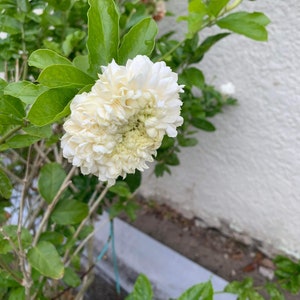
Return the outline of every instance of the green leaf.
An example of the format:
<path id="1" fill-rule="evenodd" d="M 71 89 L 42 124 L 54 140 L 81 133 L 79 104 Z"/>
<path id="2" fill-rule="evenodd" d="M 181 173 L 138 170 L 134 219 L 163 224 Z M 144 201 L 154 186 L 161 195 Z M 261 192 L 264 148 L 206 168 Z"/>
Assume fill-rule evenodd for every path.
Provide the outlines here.
<path id="1" fill-rule="evenodd" d="M 63 244 L 64 240 L 64 235 L 62 233 L 51 231 L 46 231 L 41 234 L 39 241 L 47 241 L 51 243 L 56 246 L 61 246 Z"/>
<path id="2" fill-rule="evenodd" d="M 64 55 L 69 56 L 72 52 L 74 49 L 74 48 L 85 36 L 86 35 L 84 31 L 78 30 L 68 35 L 67 36 L 65 40 L 62 44 L 62 48 Z"/>
<path id="3" fill-rule="evenodd" d="M 88 33 L 87 46 L 89 58 L 90 68 L 90 72 L 95 75 L 100 72 L 100 66 L 105 66 L 112 61 L 113 58 L 117 59 L 117 52 L 119 41 L 119 17 L 115 3 L 113 0 L 89 0 L 90 8 L 88 11 Z"/>
<path id="4" fill-rule="evenodd" d="M 61 165 L 57 163 L 48 163 L 41 168 L 40 175 L 38 181 L 38 188 L 40 193 L 45 200 L 48 204 L 52 202 L 54 198 L 62 184 L 66 176 L 65 172 Z"/>
<path id="5" fill-rule="evenodd" d="M 22 103 L 19 99 L 7 95 L 0 98 L 0 115 L 3 117 L 7 116 L 6 117 L 10 118 L 19 122 L 25 115 L 25 111 Z M 19 124 L 17 123 L 10 123 L 13 124 Z"/>
<path id="6" fill-rule="evenodd" d="M 43 275 L 55 279 L 61 279 L 64 274 L 64 266 L 58 253 L 55 247 L 50 243 L 46 241 L 40 241 L 37 246 L 30 249 L 27 255 L 28 260 L 31 266 L 41 273 Z"/>
<path id="7" fill-rule="evenodd" d="M 74 200 L 65 200 L 59 202 L 52 214 L 51 217 L 54 222 L 60 225 L 71 225 L 80 223 L 83 219 L 87 217 L 89 209 L 88 210 L 88 205 L 85 203 Z"/>
<path id="8" fill-rule="evenodd" d="M 8 300 L 25 300 L 25 288 L 23 287 L 19 287 L 11 290 L 10 289 L 9 296 Z"/>
<path id="9" fill-rule="evenodd" d="M 260 41 L 268 41 L 268 33 L 265 27 L 271 22 L 263 13 L 255 12 L 251 13 L 245 12 L 236 12 L 229 15 L 217 21 L 217 25 L 221 28 L 230 30 L 236 33 L 241 34 L 255 40 Z"/>
<path id="10" fill-rule="evenodd" d="M 217 17 L 223 8 L 227 5 L 230 0 L 210 0 L 208 5 L 208 9 L 209 13 L 213 15 L 215 17 Z"/>
<path id="11" fill-rule="evenodd" d="M 270 300 L 285 300 L 284 296 L 278 289 L 276 285 L 270 282 L 269 282 L 267 283 L 266 283 L 265 287 L 267 291 L 270 296 Z"/>
<path id="12" fill-rule="evenodd" d="M 204 85 L 205 81 L 203 73 L 198 69 L 193 67 L 189 68 L 187 68 L 179 75 L 180 83 L 185 85 L 191 88 L 193 86 L 198 87 L 200 90 Z"/>
<path id="13" fill-rule="evenodd" d="M 3 230 L 4 234 L 0 232 L 0 241 L 1 239 L 0 248 L 0 252 L 1 254 L 5 254 L 13 250 L 13 247 L 5 237 L 6 236 L 8 236 L 16 247 L 18 247 L 17 225 L 7 225 L 3 227 Z M 26 228 L 22 228 L 21 237 L 21 239 L 22 245 L 24 249 L 28 249 L 31 245 L 32 239 L 32 237 L 30 233 Z"/>
<path id="14" fill-rule="evenodd" d="M 178 135 L 177 137 L 179 145 L 183 147 L 192 147 L 198 144 L 198 140 L 195 138 L 187 138 L 182 135 Z"/>
<path id="15" fill-rule="evenodd" d="M 153 296 L 153 293 L 150 281 L 149 280 L 144 274 L 140 274 L 137 279 L 134 285 L 133 292 L 126 297 L 126 300 L 152 300 Z"/>
<path id="16" fill-rule="evenodd" d="M 47 91 L 40 95 L 32 106 L 28 114 L 28 120 L 33 124 L 39 126 L 43 126 L 54 122 L 67 115 L 68 111 L 63 114 L 65 108 L 75 95 L 77 91 L 76 89 L 64 88 L 57 88 L 55 89 L 51 89 Z"/>
<path id="17" fill-rule="evenodd" d="M 142 176 L 140 171 L 136 170 L 134 174 L 128 174 L 124 180 L 127 183 L 131 193 L 133 193 L 139 188 L 141 184 Z"/>
<path id="18" fill-rule="evenodd" d="M 109 188 L 109 191 L 116 194 L 121 197 L 129 198 L 131 195 L 130 189 L 127 183 L 123 181 L 117 181 L 115 185 Z"/>
<path id="19" fill-rule="evenodd" d="M 71 65 L 71 62 L 66 58 L 60 55 L 56 52 L 48 49 L 41 49 L 34 51 L 30 56 L 27 63 L 31 66 L 38 67 L 36 68 L 44 69 L 52 65 Z"/>
<path id="20" fill-rule="evenodd" d="M 68 286 L 75 287 L 79 286 L 81 284 L 81 280 L 77 273 L 71 268 L 70 267 L 66 267 L 64 275 L 63 280 Z"/>
<path id="21" fill-rule="evenodd" d="M 123 38 L 119 51 L 119 58 L 118 60 L 120 64 L 125 64 L 128 59 L 131 59 L 138 55 L 145 55 L 149 56 L 152 52 L 155 44 L 155 39 L 158 29 L 155 21 L 151 18 L 147 18 L 142 20 L 131 28 L 127 34 Z"/>
<path id="22" fill-rule="evenodd" d="M 198 299 L 205 300 L 213 300 L 213 289 L 212 285 L 210 281 L 207 282 L 198 284 L 193 286 L 184 292 L 178 299 L 179 300 L 200 300 Z"/>
<path id="23" fill-rule="evenodd" d="M 0 32 L 6 32 L 12 35 L 17 34 L 21 32 L 21 24 L 14 18 L 7 15 L 1 14 L 0 17 Z"/>
<path id="24" fill-rule="evenodd" d="M 29 125 L 31 126 L 25 127 L 22 129 L 27 133 L 32 136 L 36 136 L 42 138 L 50 138 L 52 134 L 52 130 L 51 125 L 47 125 L 39 127 L 40 126 Z"/>
<path id="25" fill-rule="evenodd" d="M 253 286 L 253 279 L 251 278 L 245 278 L 244 280 L 240 282 L 238 281 L 233 281 L 228 284 L 224 289 L 224 292 L 236 294 L 240 295 L 241 294 L 246 290 L 251 289 Z"/>
<path id="26" fill-rule="evenodd" d="M 191 120 L 191 124 L 195 127 L 199 129 L 201 129 L 205 131 L 211 132 L 216 130 L 215 126 L 210 122 L 204 119 L 198 118 L 194 118 L 192 119 Z"/>
<path id="27" fill-rule="evenodd" d="M 75 67 L 71 65 L 52 65 L 45 68 L 38 77 L 38 81 L 44 85 L 50 87 L 73 87 L 80 88 L 88 84 L 94 83 L 94 79 L 85 73 Z"/>
<path id="28" fill-rule="evenodd" d="M 41 85 L 37 85 L 27 81 L 22 81 L 18 82 L 15 82 L 11 83 L 5 87 L 4 92 L 5 95 L 9 95 L 15 97 L 19 99 L 26 104 L 31 104 L 35 101 L 37 97 L 48 89 L 47 87 Z"/>
<path id="29" fill-rule="evenodd" d="M 28 134 L 18 134 L 16 135 L 15 135 L 11 138 L 6 140 L 5 144 L 10 148 L 12 148 L 16 149 L 21 148 L 28 147 L 41 139 L 41 138 L 37 136 L 33 136 Z"/>
<path id="30" fill-rule="evenodd" d="M 0 196 L 6 199 L 10 199 L 12 191 L 13 186 L 10 180 L 4 172 L 0 169 Z"/>
<path id="31" fill-rule="evenodd" d="M 89 67 L 89 59 L 88 55 L 78 55 L 80 56 L 76 56 L 73 61 L 73 65 L 77 68 L 86 73 L 88 73 Z"/>

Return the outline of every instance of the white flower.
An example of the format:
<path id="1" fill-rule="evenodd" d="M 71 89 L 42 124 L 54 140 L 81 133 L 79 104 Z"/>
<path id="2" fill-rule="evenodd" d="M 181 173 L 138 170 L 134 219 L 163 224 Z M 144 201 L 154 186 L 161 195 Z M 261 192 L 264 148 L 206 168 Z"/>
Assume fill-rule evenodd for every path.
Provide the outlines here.
<path id="1" fill-rule="evenodd" d="M 80 167 L 83 174 L 94 174 L 102 181 L 108 181 L 108 185 L 113 185 L 118 176 L 125 177 L 127 173 L 134 173 L 136 168 L 141 171 L 147 168 L 146 162 L 152 162 L 157 149 L 160 147 L 164 134 L 174 138 L 177 134 L 176 128 L 182 124 L 183 120 L 179 113 L 182 103 L 179 98 L 179 92 L 183 91 L 181 86 L 177 84 L 177 74 L 172 72 L 170 68 L 163 62 L 152 63 L 148 57 L 139 55 L 132 60 L 128 60 L 126 66 L 120 66 L 113 61 L 106 67 L 102 67 L 103 74 L 101 74 L 90 92 L 76 95 L 71 104 L 71 115 L 64 125 L 65 133 L 61 140 L 64 157 L 74 165 Z"/>
<path id="2" fill-rule="evenodd" d="M 42 15 L 44 11 L 42 8 L 36 8 L 32 10 L 33 13 L 37 15 Z"/>
<path id="3" fill-rule="evenodd" d="M 6 39 L 8 35 L 8 33 L 4 32 L 0 32 L 0 39 Z"/>
<path id="4" fill-rule="evenodd" d="M 228 96 L 233 96 L 231 95 L 235 94 L 235 87 L 232 82 L 228 82 L 226 83 L 221 85 L 220 87 L 220 91 L 223 95 Z"/>

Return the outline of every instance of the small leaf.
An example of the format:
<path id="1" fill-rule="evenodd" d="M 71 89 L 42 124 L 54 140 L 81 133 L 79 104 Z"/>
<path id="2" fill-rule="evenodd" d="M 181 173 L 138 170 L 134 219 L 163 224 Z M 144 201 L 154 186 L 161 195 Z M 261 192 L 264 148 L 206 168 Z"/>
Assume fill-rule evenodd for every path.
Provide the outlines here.
<path id="1" fill-rule="evenodd" d="M 210 122 L 204 119 L 198 118 L 194 118 L 191 120 L 191 124 L 195 127 L 199 129 L 201 129 L 205 131 L 211 132 L 216 130 L 215 126 Z"/>
<path id="2" fill-rule="evenodd" d="M 117 59 L 117 50 L 119 43 L 119 17 L 115 3 L 113 0 L 89 0 L 90 8 L 88 11 L 88 33 L 87 46 L 89 58 L 90 68 L 90 72 L 94 75 L 100 72 L 100 66 L 105 66 L 112 61 L 113 58 Z"/>
<path id="3" fill-rule="evenodd" d="M 260 41 L 267 41 L 268 37 L 268 33 L 265 27 L 271 22 L 263 13 L 255 12 L 251 13 L 245 12 L 236 12 L 229 15 L 217 21 L 217 25 L 221 28 L 230 30 L 236 33 L 241 34 L 255 40 Z"/>
<path id="4" fill-rule="evenodd" d="M 127 300 L 152 300 L 153 296 L 153 293 L 150 281 L 149 280 L 144 274 L 140 274 L 137 279 L 134 285 L 134 287 L 132 293 L 127 296 L 126 299 Z"/>
<path id="5" fill-rule="evenodd" d="M 227 5 L 230 0 L 210 0 L 209 2 L 208 9 L 209 13 L 216 17 L 217 17 L 223 8 Z"/>
<path id="6" fill-rule="evenodd" d="M 48 163 L 42 167 L 40 172 L 40 176 L 38 180 L 38 188 L 40 193 L 47 203 L 51 203 L 53 200 L 58 191 L 62 184 L 66 176 L 65 172 L 60 164 L 56 163 Z"/>
<path id="7" fill-rule="evenodd" d="M 27 81 L 22 81 L 18 82 L 15 82 L 8 84 L 4 90 L 4 95 L 9 95 L 20 99 L 20 100 L 26 104 L 31 104 L 35 101 L 37 97 L 48 89 L 47 87 L 41 85 L 37 85 Z"/>
<path id="8" fill-rule="evenodd" d="M 25 288 L 23 287 L 17 287 L 19 288 L 15 288 L 11 290 L 10 289 L 9 296 L 8 300 L 25 300 Z"/>
<path id="9" fill-rule="evenodd" d="M 74 48 L 85 36 L 86 35 L 84 31 L 78 30 L 68 35 L 67 36 L 65 40 L 62 44 L 62 49 L 65 56 L 69 56 L 72 52 L 74 49 Z"/>
<path id="10" fill-rule="evenodd" d="M 10 180 L 4 172 L 0 169 L 0 196 L 6 199 L 10 199 L 12 191 L 13 186 Z"/>
<path id="11" fill-rule="evenodd" d="M 12 35 L 17 34 L 21 32 L 21 25 L 19 21 L 18 21 L 14 18 L 7 15 L 1 14 L 0 17 L 0 31 L 6 32 Z"/>
<path id="12" fill-rule="evenodd" d="M 123 181 L 117 181 L 115 185 L 109 188 L 109 191 L 116 194 L 121 197 L 129 198 L 131 195 L 130 189 L 127 183 Z"/>
<path id="13" fill-rule="evenodd" d="M 41 234 L 39 241 L 47 241 L 51 243 L 56 246 L 61 246 L 63 244 L 64 240 L 64 235 L 62 233 L 51 231 L 46 231 Z"/>
<path id="14" fill-rule="evenodd" d="M 38 81 L 44 85 L 50 87 L 84 87 L 85 85 L 94 83 L 94 79 L 85 73 L 75 67 L 71 65 L 52 65 L 45 68 L 38 77 Z"/>
<path id="15" fill-rule="evenodd" d="M 0 110 L 1 114 L 4 114 L 8 116 L 12 116 L 16 118 L 22 119 L 25 115 L 25 111 L 22 102 L 18 99 L 14 97 L 6 95 L 7 96 L 3 96 L 0 100 Z"/>
<path id="16" fill-rule="evenodd" d="M 200 89 L 203 87 L 205 82 L 203 73 L 198 69 L 193 67 L 189 68 L 186 68 L 180 75 L 179 80 L 180 78 L 180 83 L 191 88 L 193 86 L 197 87 Z"/>
<path id="17" fill-rule="evenodd" d="M 74 200 L 65 200 L 59 202 L 52 214 L 51 217 L 54 222 L 60 225 L 71 225 L 80 223 L 85 217 L 87 217 L 89 209 L 88 210 L 88 205 L 85 203 Z"/>
<path id="18" fill-rule="evenodd" d="M 60 55 L 54 51 L 47 49 L 41 49 L 34 51 L 30 56 L 27 63 L 31 66 L 38 67 L 36 68 L 44 69 L 49 66 L 54 65 L 71 65 L 71 62 L 66 58 Z"/>
<path id="19" fill-rule="evenodd" d="M 155 21 L 151 18 L 147 18 L 142 20 L 131 28 L 127 34 L 123 38 L 119 51 L 119 58 L 118 60 L 120 64 L 125 64 L 128 59 L 131 59 L 138 55 L 145 55 L 149 56 L 152 52 L 155 44 L 155 39 L 158 29 Z"/>
<path id="20" fill-rule="evenodd" d="M 46 125 L 54 122 L 67 115 L 68 111 L 64 114 L 61 114 L 70 101 L 75 95 L 77 91 L 76 89 L 62 88 L 57 88 L 55 89 L 51 89 L 47 91 L 40 95 L 32 106 L 28 114 L 28 118 L 31 123 L 35 125 L 40 126 Z"/>
<path id="21" fill-rule="evenodd" d="M 142 176 L 140 171 L 136 170 L 134 174 L 128 174 L 124 180 L 127 184 L 129 188 L 131 193 L 133 193 L 139 188 L 141 184 Z"/>
<path id="22" fill-rule="evenodd" d="M 70 267 L 66 267 L 64 275 L 63 280 L 68 286 L 75 287 L 79 286 L 81 284 L 81 280 L 77 273 L 71 268 Z"/>
<path id="23" fill-rule="evenodd" d="M 40 241 L 37 246 L 30 249 L 27 255 L 28 260 L 31 266 L 41 273 L 43 275 L 55 279 L 61 279 L 64 274 L 64 266 L 61 261 L 61 259 L 55 247 L 49 242 L 45 241 Z"/>
<path id="24" fill-rule="evenodd" d="M 212 285 L 210 281 L 207 282 L 198 284 L 193 286 L 184 292 L 178 299 L 179 300 L 197 300 L 201 299 L 206 300 L 213 300 L 213 289 Z"/>
<path id="25" fill-rule="evenodd" d="M 16 149 L 21 148 L 28 147 L 33 144 L 40 140 L 41 138 L 37 136 L 33 136 L 28 134 L 17 134 L 12 137 L 8 139 L 7 139 L 5 143 L 8 147 Z"/>

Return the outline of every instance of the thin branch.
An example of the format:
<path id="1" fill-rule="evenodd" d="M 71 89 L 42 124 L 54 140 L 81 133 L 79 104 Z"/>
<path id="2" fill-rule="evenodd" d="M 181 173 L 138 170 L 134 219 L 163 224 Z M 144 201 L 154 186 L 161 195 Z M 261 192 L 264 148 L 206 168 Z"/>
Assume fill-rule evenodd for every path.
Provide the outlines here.
<path id="1" fill-rule="evenodd" d="M 41 234 L 43 231 L 44 227 L 47 223 L 51 214 L 57 203 L 60 197 L 65 190 L 71 183 L 70 179 L 72 176 L 76 168 L 77 167 L 73 166 L 69 173 L 63 182 L 61 186 L 56 195 L 51 203 L 48 207 L 41 222 L 36 235 L 35 236 L 33 243 L 33 246 L 36 246 Z"/>
<path id="2" fill-rule="evenodd" d="M 88 215 L 80 224 L 77 229 L 72 238 L 75 240 L 78 236 L 86 223 L 97 209 L 101 201 L 102 201 L 106 194 L 109 188 L 110 187 L 106 186 L 101 193 L 97 199 L 91 207 L 89 211 Z M 70 249 L 67 249 L 64 256 L 63 261 L 65 262 L 67 259 L 70 252 Z"/>
<path id="3" fill-rule="evenodd" d="M 26 269 L 25 259 L 26 257 L 25 253 L 23 249 L 21 237 L 22 233 L 23 216 L 24 208 L 25 201 L 27 192 L 28 180 L 30 166 L 30 162 L 32 146 L 30 146 L 29 149 L 27 159 L 25 175 L 23 181 L 23 186 L 21 196 L 19 211 L 18 220 L 18 226 L 17 233 L 19 252 L 19 265 L 24 277 L 24 281 L 25 293 L 27 299 L 30 299 L 30 290 L 32 283 L 32 281 L 27 272 Z"/>

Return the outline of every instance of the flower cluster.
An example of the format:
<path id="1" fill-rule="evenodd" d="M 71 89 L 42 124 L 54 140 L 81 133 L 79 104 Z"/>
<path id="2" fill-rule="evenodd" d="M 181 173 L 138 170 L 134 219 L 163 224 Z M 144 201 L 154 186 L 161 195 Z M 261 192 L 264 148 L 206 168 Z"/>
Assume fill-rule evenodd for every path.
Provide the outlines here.
<path id="1" fill-rule="evenodd" d="M 182 124 L 183 120 L 179 113 L 182 103 L 179 98 L 179 92 L 182 92 L 182 86 L 177 84 L 177 75 L 163 62 L 152 63 L 148 57 L 139 55 L 133 59 L 127 61 L 126 66 L 120 66 L 113 61 L 106 67 L 102 67 L 102 73 L 89 93 L 83 93 L 75 96 L 71 104 L 71 114 L 69 118 L 64 124 L 65 133 L 61 141 L 64 157 L 74 165 L 80 167 L 83 174 L 94 174 L 102 181 L 106 181 L 112 186 L 119 175 L 125 177 L 127 173 L 134 173 L 136 169 L 142 171 L 147 168 L 146 162 L 151 162 L 159 147 L 165 134 L 174 138 L 177 134 L 176 128 Z"/>

